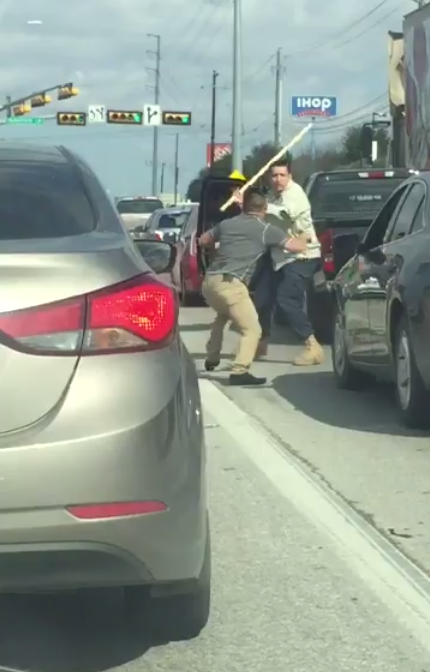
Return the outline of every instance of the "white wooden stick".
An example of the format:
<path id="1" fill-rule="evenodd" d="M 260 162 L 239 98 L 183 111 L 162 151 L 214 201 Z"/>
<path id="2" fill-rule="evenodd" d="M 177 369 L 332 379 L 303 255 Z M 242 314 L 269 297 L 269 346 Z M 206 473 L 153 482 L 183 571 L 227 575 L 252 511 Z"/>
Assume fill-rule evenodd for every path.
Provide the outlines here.
<path id="1" fill-rule="evenodd" d="M 239 189 L 239 193 L 242 194 L 251 186 L 275 163 L 287 152 L 294 146 L 299 143 L 312 127 L 312 122 L 305 127 L 285 146 L 271 159 L 244 185 Z M 233 194 L 220 209 L 223 212 L 236 200 Z"/>

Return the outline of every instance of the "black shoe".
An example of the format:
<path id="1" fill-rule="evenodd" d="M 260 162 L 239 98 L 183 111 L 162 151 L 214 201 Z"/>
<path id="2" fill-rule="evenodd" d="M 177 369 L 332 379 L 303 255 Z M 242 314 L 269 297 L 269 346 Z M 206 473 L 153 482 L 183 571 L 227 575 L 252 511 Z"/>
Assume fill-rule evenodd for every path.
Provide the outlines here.
<path id="1" fill-rule="evenodd" d="M 215 361 L 211 361 L 206 359 L 204 363 L 204 367 L 207 372 L 211 372 L 215 370 L 219 365 L 220 364 L 220 360 Z"/>
<path id="2" fill-rule="evenodd" d="M 257 386 L 266 384 L 268 378 L 257 377 L 248 372 L 240 374 L 231 374 L 229 378 L 229 384 L 233 386 Z"/>

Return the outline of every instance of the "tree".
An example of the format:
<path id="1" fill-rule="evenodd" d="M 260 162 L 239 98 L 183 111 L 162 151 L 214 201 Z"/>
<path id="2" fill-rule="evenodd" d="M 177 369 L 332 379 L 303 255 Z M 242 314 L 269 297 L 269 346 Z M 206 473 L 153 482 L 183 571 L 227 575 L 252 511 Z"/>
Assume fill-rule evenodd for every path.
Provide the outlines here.
<path id="1" fill-rule="evenodd" d="M 346 160 L 350 163 L 358 162 L 362 159 L 361 148 L 361 141 L 362 125 L 353 126 L 346 130 L 342 140 L 342 149 Z M 388 152 L 389 140 L 387 132 L 385 128 L 378 128 L 373 136 L 378 143 L 378 158 L 385 158 Z"/>
<path id="2" fill-rule="evenodd" d="M 292 158 L 294 179 L 301 184 L 312 172 L 332 170 L 339 168 L 346 168 L 352 164 L 361 165 L 362 158 L 360 144 L 362 124 L 349 127 L 346 131 L 341 140 L 317 151 L 314 161 L 309 152 L 305 151 Z M 248 178 L 256 174 L 277 152 L 277 148 L 270 142 L 266 142 L 253 147 L 248 155 L 244 158 L 243 165 L 244 174 Z M 187 191 L 187 198 L 193 201 L 199 201 L 202 181 L 209 173 L 208 168 L 202 168 L 195 179 L 191 181 Z M 388 135 L 385 129 L 381 128 L 376 131 L 375 136 L 378 142 L 378 152 L 379 158 L 376 165 L 385 165 L 385 158 L 387 154 L 389 145 Z M 213 174 L 227 177 L 232 171 L 232 159 L 231 155 L 225 155 L 218 161 L 214 163 Z M 267 175 L 261 182 L 267 184 Z"/>

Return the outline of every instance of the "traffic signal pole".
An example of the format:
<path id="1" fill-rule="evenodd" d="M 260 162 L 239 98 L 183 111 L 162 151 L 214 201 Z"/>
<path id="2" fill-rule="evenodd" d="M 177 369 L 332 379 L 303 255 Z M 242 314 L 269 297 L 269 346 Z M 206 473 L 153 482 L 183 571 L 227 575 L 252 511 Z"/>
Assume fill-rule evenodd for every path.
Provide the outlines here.
<path id="1" fill-rule="evenodd" d="M 179 178 L 179 133 L 177 133 L 175 140 L 175 152 L 174 185 L 174 204 L 177 205 L 178 200 Z"/>
<path id="2" fill-rule="evenodd" d="M 154 103 L 159 106 L 160 100 L 160 76 L 161 54 L 161 36 L 157 34 L 148 34 L 148 36 L 154 38 L 156 41 L 156 50 L 153 52 L 149 52 L 155 54 L 156 64 L 154 71 L 155 72 Z M 156 196 L 158 192 L 158 126 L 153 126 L 153 144 L 152 167 L 152 195 Z"/>
<path id="3" fill-rule="evenodd" d="M 5 112 L 11 111 L 13 107 L 18 106 L 33 98 L 37 98 L 46 94 L 52 92 L 56 90 L 67 89 L 73 89 L 72 83 L 68 83 L 66 84 L 62 83 L 51 87 L 45 88 L 29 94 L 23 97 L 13 100 L 8 96 L 6 102 L 3 106 L 0 106 L 0 112 Z"/>

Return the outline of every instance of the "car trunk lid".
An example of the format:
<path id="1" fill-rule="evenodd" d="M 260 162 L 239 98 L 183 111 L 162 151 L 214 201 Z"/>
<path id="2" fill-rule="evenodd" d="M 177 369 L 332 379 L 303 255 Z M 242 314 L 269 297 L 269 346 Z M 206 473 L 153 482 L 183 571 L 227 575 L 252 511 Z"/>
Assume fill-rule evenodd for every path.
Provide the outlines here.
<path id="1" fill-rule="evenodd" d="M 13 245 L 3 241 L 0 254 L 0 284 L 2 288 L 0 301 L 0 434 L 19 430 L 30 426 L 51 413 L 62 401 L 73 379 L 79 360 L 83 337 L 83 319 L 81 328 L 68 329 L 66 311 L 61 303 L 70 298 L 81 296 L 127 279 L 130 274 L 142 272 L 139 255 L 127 250 L 123 235 L 98 234 L 97 248 L 91 244 L 92 234 L 43 242 L 43 253 L 37 241 L 13 241 Z M 76 355 L 61 355 L 62 350 L 76 350 Z M 56 314 L 56 324 L 48 322 Z M 58 301 L 60 307 L 52 309 Z"/>

